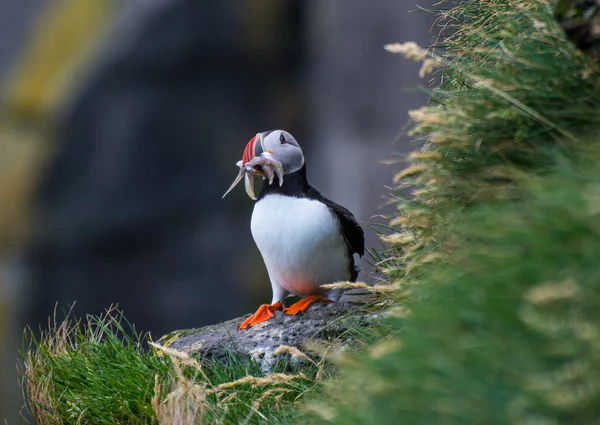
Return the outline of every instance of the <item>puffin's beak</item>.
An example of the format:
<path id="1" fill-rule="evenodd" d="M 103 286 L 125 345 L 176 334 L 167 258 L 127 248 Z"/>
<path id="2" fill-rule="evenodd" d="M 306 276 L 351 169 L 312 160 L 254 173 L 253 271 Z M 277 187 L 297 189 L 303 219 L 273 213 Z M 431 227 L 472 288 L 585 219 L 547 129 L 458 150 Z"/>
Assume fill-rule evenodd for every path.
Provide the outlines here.
<path id="1" fill-rule="evenodd" d="M 268 184 L 272 184 L 276 174 L 280 187 L 283 183 L 284 172 L 282 164 L 277 158 L 273 156 L 272 151 L 264 149 L 264 138 L 263 133 L 259 133 L 247 143 L 241 160 L 236 164 L 239 168 L 238 175 L 228 190 L 223 196 L 223 198 L 243 179 L 245 182 L 245 188 L 248 195 L 251 199 L 256 200 L 254 189 L 254 175 L 264 175 L 268 180 Z"/>
<path id="2" fill-rule="evenodd" d="M 232 184 L 223 196 L 223 198 L 238 184 L 244 179 L 246 192 L 251 199 L 256 200 L 256 197 L 254 191 L 254 181 L 253 174 L 258 174 L 257 171 L 252 168 L 246 169 L 246 164 L 256 157 L 261 155 L 263 151 L 263 137 L 262 133 L 259 133 L 249 141 L 246 146 L 241 160 L 237 164 L 240 169 L 238 175 Z"/>
<path id="3" fill-rule="evenodd" d="M 263 145 L 263 138 L 262 133 L 259 133 L 251 139 L 247 144 L 243 154 L 242 161 L 242 165 L 245 166 L 247 162 L 258 156 L 262 154 L 264 150 Z"/>
<path id="4" fill-rule="evenodd" d="M 263 147 L 263 137 L 262 133 L 258 133 L 247 144 L 242 157 L 242 171 L 245 167 L 246 171 L 244 178 L 245 189 L 248 195 L 251 199 L 256 200 L 254 189 L 254 174 L 262 174 L 252 168 L 246 168 L 248 162 L 262 154 L 264 150 Z"/>

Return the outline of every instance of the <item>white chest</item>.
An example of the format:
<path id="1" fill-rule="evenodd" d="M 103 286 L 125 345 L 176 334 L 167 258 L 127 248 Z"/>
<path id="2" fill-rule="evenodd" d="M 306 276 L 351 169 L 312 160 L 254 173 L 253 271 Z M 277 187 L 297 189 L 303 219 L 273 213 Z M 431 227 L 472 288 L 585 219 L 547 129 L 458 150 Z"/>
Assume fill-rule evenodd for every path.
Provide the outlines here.
<path id="1" fill-rule="evenodd" d="M 350 279 L 350 268 L 346 245 L 334 216 L 325 205 L 317 201 L 304 198 L 295 198 L 271 193 L 255 204 L 251 222 L 251 229 L 253 237 L 260 251 L 272 281 L 291 293 L 298 295 L 307 295 L 319 293 L 319 285 Z"/>

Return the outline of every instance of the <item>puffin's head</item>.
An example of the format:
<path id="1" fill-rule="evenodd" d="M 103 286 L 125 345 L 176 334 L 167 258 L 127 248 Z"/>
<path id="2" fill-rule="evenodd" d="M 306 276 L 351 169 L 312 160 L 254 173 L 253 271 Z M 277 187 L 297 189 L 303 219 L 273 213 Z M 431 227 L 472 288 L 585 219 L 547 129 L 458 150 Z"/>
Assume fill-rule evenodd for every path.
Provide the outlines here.
<path id="1" fill-rule="evenodd" d="M 253 175 L 262 175 L 268 180 L 268 184 L 272 184 L 276 174 L 279 185 L 283 184 L 284 176 L 300 170 L 304 165 L 304 155 L 298 143 L 292 135 L 284 130 L 273 130 L 259 133 L 247 143 L 241 160 L 237 164 L 240 169 L 238 176 L 223 197 L 224 197 L 244 178 L 246 191 L 252 199 L 256 199 L 254 192 L 254 182 Z"/>
<path id="2" fill-rule="evenodd" d="M 273 130 L 259 133 L 248 142 L 242 160 L 242 165 L 245 166 L 256 157 L 266 158 L 266 162 L 273 160 L 279 162 L 283 170 L 284 175 L 292 173 L 301 169 L 304 164 L 304 155 L 298 143 L 292 135 L 284 130 Z M 255 168 L 259 171 L 262 164 L 258 164 Z"/>

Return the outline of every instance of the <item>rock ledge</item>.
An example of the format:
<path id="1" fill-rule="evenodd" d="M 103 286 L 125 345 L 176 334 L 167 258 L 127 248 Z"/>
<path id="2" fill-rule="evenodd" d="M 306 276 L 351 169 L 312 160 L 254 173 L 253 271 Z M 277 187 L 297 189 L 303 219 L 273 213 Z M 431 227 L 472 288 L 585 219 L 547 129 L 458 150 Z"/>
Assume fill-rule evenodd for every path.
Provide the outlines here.
<path id="1" fill-rule="evenodd" d="M 368 326 L 377 315 L 354 304 L 340 301 L 336 303 L 324 304 L 314 304 L 305 312 L 296 316 L 287 316 L 278 311 L 272 320 L 256 325 L 246 330 L 238 331 L 237 327 L 247 316 L 217 324 L 195 329 L 176 331 L 161 338 L 160 343 L 176 350 L 184 352 L 198 359 L 216 359 L 225 363 L 233 352 L 237 357 L 252 359 L 258 362 L 265 373 L 269 373 L 275 360 L 274 351 L 282 345 L 295 347 L 302 349 L 306 342 L 311 341 L 331 343 L 342 336 L 341 343 L 346 342 L 343 335 L 351 326 Z"/>

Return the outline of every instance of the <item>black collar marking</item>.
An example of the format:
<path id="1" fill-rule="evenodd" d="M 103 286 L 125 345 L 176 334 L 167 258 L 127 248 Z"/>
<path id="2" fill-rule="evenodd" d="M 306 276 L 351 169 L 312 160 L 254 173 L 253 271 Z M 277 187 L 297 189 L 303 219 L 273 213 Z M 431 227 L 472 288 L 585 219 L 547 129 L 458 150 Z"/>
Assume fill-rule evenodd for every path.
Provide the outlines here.
<path id="1" fill-rule="evenodd" d="M 362 257 L 364 254 L 364 231 L 358 223 L 352 213 L 347 209 L 323 196 L 309 184 L 306 175 L 306 164 L 300 170 L 285 176 L 284 184 L 280 187 L 277 176 L 271 185 L 263 181 L 262 187 L 257 202 L 269 194 L 277 194 L 301 198 L 306 198 L 316 200 L 326 205 L 337 220 L 341 231 L 349 251 L 348 255 L 350 259 L 351 281 L 356 281 L 358 271 L 355 266 L 353 255 L 355 253 Z"/>

